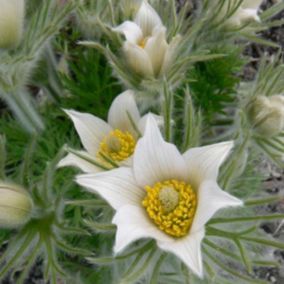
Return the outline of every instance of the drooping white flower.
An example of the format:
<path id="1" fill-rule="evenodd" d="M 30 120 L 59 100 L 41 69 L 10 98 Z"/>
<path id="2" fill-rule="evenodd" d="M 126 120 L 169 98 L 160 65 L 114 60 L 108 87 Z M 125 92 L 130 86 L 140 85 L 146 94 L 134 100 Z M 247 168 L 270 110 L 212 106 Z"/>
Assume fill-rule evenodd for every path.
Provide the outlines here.
<path id="1" fill-rule="evenodd" d="M 163 25 L 160 17 L 150 4 L 145 0 L 143 0 L 141 5 L 133 21 L 126 21 L 112 30 L 125 34 L 124 35 L 126 39 L 123 48 L 128 65 L 135 71 L 140 74 L 147 77 L 157 77 L 167 71 L 174 57 L 174 50 L 177 44 L 180 40 L 179 36 L 175 37 L 168 45 L 166 38 L 166 29 Z"/>
<path id="2" fill-rule="evenodd" d="M 146 116 L 141 118 L 139 111 L 136 104 L 133 92 L 129 90 L 117 96 L 113 102 L 109 110 L 107 122 L 97 117 L 87 113 L 82 113 L 72 110 L 64 110 L 73 122 L 77 132 L 86 151 L 80 151 L 76 154 L 70 153 L 60 161 L 58 167 L 69 166 L 74 166 L 80 168 L 82 171 L 91 173 L 100 171 L 103 169 L 89 161 L 96 161 L 107 168 L 112 168 L 112 164 L 109 163 L 109 159 L 119 165 L 130 165 L 132 162 L 132 157 L 138 137 L 144 132 Z"/>
<path id="3" fill-rule="evenodd" d="M 172 253 L 179 257 L 197 276 L 202 277 L 203 273 L 201 250 L 201 242 L 205 235 L 205 223 L 220 209 L 231 206 L 242 206 L 242 201 L 221 190 L 217 183 L 218 171 L 220 166 L 227 156 L 233 146 L 233 142 L 226 142 L 203 147 L 193 148 L 181 155 L 175 145 L 168 143 L 164 141 L 154 119 L 149 115 L 144 136 L 138 141 L 134 155 L 133 168 L 122 167 L 107 172 L 77 176 L 76 180 L 79 184 L 102 196 L 117 211 L 112 222 L 117 225 L 116 241 L 114 248 L 114 253 L 119 253 L 131 243 L 141 238 L 154 238 L 161 249 Z"/>
<path id="4" fill-rule="evenodd" d="M 8 48 L 16 45 L 20 40 L 22 34 L 24 18 L 24 0 L 0 0 L 0 48 Z"/>
<path id="5" fill-rule="evenodd" d="M 243 0 L 243 1 L 233 14 L 227 21 L 227 23 L 233 26 L 240 26 L 245 24 L 250 21 L 260 21 L 260 19 L 258 15 L 258 11 L 261 4 L 263 0 Z M 225 1 L 225 4 L 223 10 L 225 13 L 229 6 L 229 1 Z M 235 2 L 237 1 L 231 1 L 231 2 L 230 6 L 238 4 Z"/>

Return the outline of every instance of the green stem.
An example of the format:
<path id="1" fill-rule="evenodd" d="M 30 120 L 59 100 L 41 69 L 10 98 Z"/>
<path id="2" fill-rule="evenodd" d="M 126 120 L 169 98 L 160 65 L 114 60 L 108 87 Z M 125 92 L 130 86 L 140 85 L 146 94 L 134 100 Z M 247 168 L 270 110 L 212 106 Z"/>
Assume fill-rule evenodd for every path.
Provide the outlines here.
<path id="1" fill-rule="evenodd" d="M 0 180 L 5 180 L 6 175 L 5 172 L 6 153 L 6 151 L 5 147 L 6 141 L 5 136 L 1 135 L 0 136 Z"/>
<path id="2" fill-rule="evenodd" d="M 138 253 L 140 253 L 141 257 L 144 254 L 153 247 L 153 241 L 149 241 L 144 245 L 124 255 L 118 256 L 112 257 L 114 256 L 96 257 L 98 258 L 88 257 L 86 258 L 89 262 L 94 264 L 101 265 L 108 265 L 112 264 L 114 260 L 118 260 L 118 261 L 126 259 L 131 257 Z M 140 257 L 139 255 L 138 257 Z"/>
<path id="3" fill-rule="evenodd" d="M 270 197 L 259 199 L 253 199 L 245 201 L 245 206 L 257 206 L 269 203 L 272 203 L 281 201 L 284 197 L 282 196 L 272 196 L 274 197 Z"/>
<path id="4" fill-rule="evenodd" d="M 116 225 L 109 223 L 101 223 L 93 221 L 87 221 L 86 219 L 85 223 L 89 228 L 96 232 L 97 231 L 115 231 L 116 229 Z"/>
<path id="5" fill-rule="evenodd" d="M 66 205 L 81 206 L 95 208 L 106 207 L 110 206 L 104 201 L 100 200 L 68 200 L 70 201 L 65 201 L 65 203 Z"/>
<path id="6" fill-rule="evenodd" d="M 249 222 L 254 221 L 273 220 L 282 219 L 284 218 L 284 214 L 274 214 L 272 215 L 265 215 L 259 216 L 243 217 L 225 218 L 217 218 L 211 219 L 211 220 L 208 224 L 212 225 L 213 224 L 227 223 L 238 222 Z"/>
<path id="7" fill-rule="evenodd" d="M 24 253 L 28 248 L 30 244 L 34 237 L 34 233 L 32 232 L 28 234 L 23 243 L 14 255 L 2 268 L 0 272 L 0 279 L 2 279 L 9 270 L 13 267 L 15 268 L 16 266 L 17 261 L 19 261 Z"/>
<path id="8" fill-rule="evenodd" d="M 170 91 L 166 82 L 164 82 L 163 90 L 164 100 L 163 107 L 164 125 L 165 140 L 169 142 L 171 141 L 172 137 L 172 133 L 171 120 L 173 104 L 173 96 L 171 91 Z"/>
<path id="9" fill-rule="evenodd" d="M 262 283 L 265 284 L 266 282 L 259 280 L 255 280 L 249 277 L 239 273 L 236 271 L 230 268 L 219 260 L 219 259 L 210 254 L 206 249 L 203 249 L 203 250 L 208 257 L 214 264 L 218 266 L 223 270 L 227 272 L 227 273 L 232 275 L 249 283 L 262 284 Z"/>
<path id="10" fill-rule="evenodd" d="M 135 262 L 136 262 L 134 267 L 132 265 L 130 270 L 130 267 L 126 273 L 127 276 L 122 279 L 121 283 L 135 283 L 143 274 L 150 264 L 151 262 L 151 260 L 156 252 L 156 249 L 153 247 L 149 254 L 144 261 L 142 266 L 136 271 L 129 275 L 127 275 L 131 271 L 135 268 L 136 265 L 144 255 L 146 253 L 142 252 L 141 254 L 143 255 L 140 255 L 139 259 L 137 258 Z"/>
<path id="11" fill-rule="evenodd" d="M 226 256 L 231 258 L 232 259 L 239 261 L 242 259 L 238 256 L 238 255 L 231 252 L 225 249 L 223 248 L 225 247 L 221 247 L 212 242 L 207 239 L 206 239 L 202 242 L 208 246 L 218 252 L 221 253 Z"/>
<path id="12" fill-rule="evenodd" d="M 250 136 L 248 133 L 242 140 L 241 144 L 238 146 L 237 147 L 231 156 L 229 161 L 231 161 L 229 165 L 225 168 L 225 170 L 222 175 L 220 179 L 220 183 L 222 187 L 222 188 L 227 189 L 232 179 L 232 177 L 233 179 L 236 171 L 237 171 L 237 167 L 239 167 L 240 163 L 240 159 L 243 159 L 243 155 L 242 155 L 248 146 Z"/>
<path id="13" fill-rule="evenodd" d="M 3 98 L 9 106 L 17 118 L 19 122 L 23 125 L 26 130 L 31 133 L 37 133 L 42 131 L 44 127 L 42 120 L 36 109 L 33 105 L 29 96 L 24 89 L 20 91 L 7 93 L 2 93 Z"/>
<path id="14" fill-rule="evenodd" d="M 108 163 L 113 167 L 116 168 L 120 167 L 119 166 L 117 163 L 107 156 L 105 155 L 101 152 L 99 152 L 100 156 Z"/>
<path id="15" fill-rule="evenodd" d="M 127 111 L 127 115 L 130 122 L 138 137 L 139 138 L 141 138 L 143 136 L 134 120 L 130 113 Z"/>
<path id="16" fill-rule="evenodd" d="M 115 259 L 122 260 L 130 257 L 134 255 L 139 252 L 144 252 L 144 253 L 149 250 L 153 247 L 154 243 L 153 241 L 150 241 L 148 242 L 144 245 L 124 255 L 119 256 L 115 257 Z"/>
<path id="17" fill-rule="evenodd" d="M 68 152 L 88 162 L 104 170 L 110 170 L 110 168 L 105 166 L 102 164 L 93 159 L 89 156 L 87 156 L 81 153 L 80 152 L 75 150 L 68 147 L 66 148 L 67 152 Z"/>
<path id="18" fill-rule="evenodd" d="M 252 242 L 268 246 L 274 247 L 278 249 L 284 250 L 284 243 L 282 242 L 278 242 L 266 239 L 257 238 L 244 236 L 240 236 L 240 238 L 248 242 Z"/>
<path id="19" fill-rule="evenodd" d="M 191 276 L 189 270 L 186 265 L 182 262 L 181 263 L 181 269 L 185 279 L 185 283 L 188 284 L 192 283 L 191 282 Z"/>
<path id="20" fill-rule="evenodd" d="M 162 254 L 156 264 L 154 268 L 153 273 L 151 277 L 150 284 L 158 284 L 158 279 L 160 271 L 160 269 L 164 260 L 165 260 L 166 256 L 167 256 L 166 253 L 162 253 Z"/>
<path id="21" fill-rule="evenodd" d="M 245 249 L 239 239 L 234 239 L 234 241 L 239 250 L 243 263 L 245 266 L 248 272 L 251 273 L 252 271 L 251 263 L 248 257 L 247 256 L 246 250 Z"/>
<path id="22" fill-rule="evenodd" d="M 20 277 L 19 278 L 16 283 L 18 284 L 23 283 L 28 276 L 28 274 L 33 264 L 35 264 L 35 262 L 38 256 L 38 252 L 41 246 L 41 241 L 40 243 L 39 239 L 33 250 L 31 254 L 29 254 L 29 258 L 27 263 L 25 264 L 24 269 L 21 273 Z"/>

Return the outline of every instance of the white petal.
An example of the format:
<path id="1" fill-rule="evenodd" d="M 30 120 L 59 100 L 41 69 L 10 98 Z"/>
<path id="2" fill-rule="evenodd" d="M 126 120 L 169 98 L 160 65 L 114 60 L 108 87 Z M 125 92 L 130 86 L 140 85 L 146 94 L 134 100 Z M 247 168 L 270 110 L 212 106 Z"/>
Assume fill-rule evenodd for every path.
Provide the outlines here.
<path id="1" fill-rule="evenodd" d="M 72 166 L 76 167 L 80 169 L 84 172 L 87 173 L 96 173 L 102 171 L 102 169 L 98 167 L 84 159 L 79 157 L 72 153 L 70 153 L 65 157 L 58 163 L 57 167 L 61 167 Z M 83 151 L 77 151 L 81 154 L 80 155 L 88 157 L 89 155 L 87 152 Z M 89 157 L 92 159 L 95 157 Z"/>
<path id="2" fill-rule="evenodd" d="M 124 160 L 119 163 L 119 166 L 130 167 L 132 167 L 133 163 L 133 155 L 128 158 Z"/>
<path id="3" fill-rule="evenodd" d="M 76 177 L 76 182 L 82 186 L 86 187 L 91 191 L 99 194 L 116 210 L 123 206 L 130 204 L 133 205 L 140 206 L 141 203 L 145 195 L 145 191 L 137 185 L 135 180 L 133 176 L 132 170 L 128 168 L 121 167 L 121 168 L 116 169 L 96 174 L 80 175 Z"/>
<path id="4" fill-rule="evenodd" d="M 182 260 L 188 267 L 194 273 L 201 278 L 203 277 L 203 267 L 202 263 L 201 244 L 202 240 L 205 234 L 205 230 L 203 229 L 193 234 L 190 234 L 182 239 L 178 239 L 174 242 L 166 243 L 168 242 L 158 242 L 158 246 L 163 250 L 170 252 L 174 254 Z"/>
<path id="5" fill-rule="evenodd" d="M 243 23 L 246 23 L 247 21 L 254 20 L 258 22 L 260 22 L 260 18 L 259 18 L 257 9 L 243 9 L 241 8 L 238 13 L 239 17 L 240 17 L 240 21 Z"/>
<path id="6" fill-rule="evenodd" d="M 168 47 L 164 56 L 164 59 L 162 67 L 160 71 L 160 74 L 163 74 L 168 71 L 171 67 L 176 58 L 177 50 L 178 50 L 178 46 L 181 42 L 182 38 L 180 35 L 178 35 L 173 38 L 168 46 Z"/>
<path id="7" fill-rule="evenodd" d="M 152 185 L 159 181 L 162 181 L 170 179 L 177 179 L 186 181 L 187 177 L 186 165 L 184 160 L 175 145 L 165 142 L 162 137 L 156 121 L 153 116 L 149 115 L 144 136 L 138 141 L 134 155 L 134 160 L 133 165 L 135 177 L 139 185 L 143 187 L 147 185 Z"/>
<path id="8" fill-rule="evenodd" d="M 164 124 L 164 120 L 163 116 L 158 115 L 151 113 L 149 113 L 145 115 L 139 120 L 138 125 L 138 127 L 139 131 L 143 134 L 145 132 L 147 120 L 148 120 L 148 116 L 151 115 L 155 119 L 158 126 L 160 129 Z"/>
<path id="9" fill-rule="evenodd" d="M 170 242 L 175 240 L 164 233 L 151 221 L 147 215 L 146 211 L 142 208 L 142 204 L 139 206 L 130 206 L 132 205 L 125 206 L 119 209 L 115 215 L 112 222 L 117 225 L 116 239 L 114 248 L 114 252 L 118 253 L 128 246 L 131 243 L 139 239 L 144 238 L 151 238 L 155 239 L 159 241 Z"/>
<path id="10" fill-rule="evenodd" d="M 264 0 L 244 0 L 242 4 L 240 5 L 244 8 L 253 9 L 257 9 L 255 10 L 259 9 L 260 6 L 263 1 Z"/>
<path id="11" fill-rule="evenodd" d="M 183 154 L 184 159 L 185 158 L 187 166 L 190 183 L 196 190 L 203 180 L 211 179 L 216 181 L 218 176 L 219 168 L 226 158 L 231 150 L 233 146 L 233 141 L 224 142 L 202 147 L 191 148 Z"/>
<path id="12" fill-rule="evenodd" d="M 148 77 L 154 76 L 153 75 L 153 70 L 151 62 L 149 57 L 145 50 L 137 45 L 126 42 L 124 45 L 123 49 L 127 60 L 129 65 L 133 70 L 141 75 Z"/>
<path id="13" fill-rule="evenodd" d="M 80 137 L 82 143 L 84 147 L 92 156 L 96 156 L 100 143 L 107 134 L 113 130 L 106 122 L 99 118 L 87 113 L 83 113 L 77 112 L 73 110 L 64 110 L 72 120 L 76 129 L 76 130 Z"/>
<path id="14" fill-rule="evenodd" d="M 159 74 L 164 61 L 166 51 L 168 47 L 168 45 L 166 41 L 166 30 L 164 27 L 160 27 L 155 34 L 155 35 L 149 38 L 145 46 L 145 50 L 148 54 L 152 64 L 153 69 L 155 76 L 158 76 Z"/>
<path id="15" fill-rule="evenodd" d="M 242 206 L 243 202 L 239 199 L 235 197 L 220 189 L 216 182 L 211 180 L 203 182 L 198 190 L 198 194 L 197 198 L 198 202 L 196 211 L 190 233 L 194 233 L 198 231 L 203 228 L 210 218 L 220 209 L 233 206 Z"/>
<path id="16" fill-rule="evenodd" d="M 122 33 L 125 35 L 126 40 L 134 44 L 138 44 L 138 43 L 142 38 L 143 36 L 141 28 L 135 23 L 130 21 L 125 21 L 125 22 L 115 28 L 113 28 L 114 31 Z"/>
<path id="17" fill-rule="evenodd" d="M 132 134 L 137 135 L 137 133 L 134 128 L 132 123 L 131 121 L 132 119 L 133 123 L 137 125 L 139 120 L 140 120 L 140 114 L 135 101 L 134 92 L 130 90 L 127 90 L 115 98 L 109 110 L 108 117 L 108 123 L 115 129 L 119 129 L 119 130 L 131 132 Z"/>
<path id="18" fill-rule="evenodd" d="M 162 22 L 158 14 L 157 13 L 147 1 L 143 0 L 143 1 L 135 17 L 134 22 L 142 29 L 144 37 L 145 36 L 150 36 L 152 33 L 153 29 L 157 26 L 162 26 Z"/>

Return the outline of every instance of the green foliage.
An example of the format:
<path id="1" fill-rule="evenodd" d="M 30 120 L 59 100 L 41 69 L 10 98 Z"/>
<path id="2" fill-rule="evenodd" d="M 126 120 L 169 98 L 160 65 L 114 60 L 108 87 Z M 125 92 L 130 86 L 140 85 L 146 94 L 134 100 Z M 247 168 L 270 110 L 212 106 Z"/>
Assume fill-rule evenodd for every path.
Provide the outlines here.
<path id="1" fill-rule="evenodd" d="M 63 84 L 67 92 L 73 95 L 62 100 L 62 108 L 75 108 L 80 111 L 95 113 L 98 117 L 106 118 L 108 109 L 114 97 L 118 95 L 121 91 L 121 87 L 113 80 L 111 69 L 106 63 L 104 58 L 96 50 L 90 49 L 85 49 L 84 47 L 80 47 L 75 52 L 71 54 L 72 60 L 69 65 L 70 69 L 70 77 L 62 75 Z"/>
<path id="2" fill-rule="evenodd" d="M 0 65 L 0 81 L 8 75 L 25 86 L 28 94 L 35 90 L 37 112 L 42 116 L 45 128 L 39 135 L 28 135 L 7 109 L 1 110 L 0 131 L 5 134 L 7 154 L 2 145 L 4 140 L 0 135 L 0 168 L 1 178 L 8 178 L 26 187 L 32 195 L 36 206 L 35 214 L 30 221 L 16 232 L 0 230 L 0 243 L 4 252 L 0 259 L 0 279 L 8 275 L 19 283 L 24 283 L 34 263 L 39 259 L 45 272 L 45 281 L 75 283 L 147 283 L 151 284 L 162 283 L 182 284 L 187 283 L 229 283 L 232 279 L 238 283 L 262 283 L 260 279 L 255 279 L 251 269 L 264 264 L 257 261 L 257 253 L 268 247 L 282 249 L 284 245 L 259 233 L 257 226 L 262 221 L 275 221 L 283 218 L 283 214 L 259 213 L 257 206 L 277 202 L 280 197 L 260 196 L 258 190 L 262 177 L 254 168 L 260 154 L 255 151 L 247 156 L 251 146 L 262 146 L 265 153 L 270 153 L 271 158 L 279 159 L 279 150 L 283 149 L 283 134 L 270 140 L 251 140 L 250 132 L 247 125 L 233 122 L 237 99 L 241 92 L 238 86 L 241 81 L 240 74 L 246 61 L 242 56 L 243 42 L 232 46 L 232 40 L 241 36 L 237 31 L 225 31 L 210 25 L 201 16 L 192 27 L 194 14 L 188 19 L 189 6 L 176 13 L 174 1 L 152 1 L 163 15 L 163 19 L 169 30 L 169 39 L 180 32 L 185 34 L 185 38 L 168 77 L 157 80 L 143 80 L 136 74 L 131 74 L 115 50 L 122 40 L 111 31 L 110 27 L 123 18 L 121 9 L 113 10 L 112 1 L 89 1 L 92 5 L 81 6 L 84 1 L 70 1 L 70 5 L 54 9 L 54 1 L 47 1 L 40 6 L 36 0 L 31 0 L 28 5 L 27 14 L 29 18 L 26 38 L 22 46 L 10 54 L 6 53 L 1 58 L 5 64 Z M 123 89 L 115 76 L 127 85 L 144 89 L 152 110 L 161 110 L 164 117 L 164 129 L 166 139 L 173 142 L 184 151 L 197 146 L 210 137 L 201 136 L 213 132 L 217 142 L 223 139 L 213 127 L 231 126 L 231 132 L 225 132 L 226 139 L 236 139 L 236 145 L 227 161 L 221 169 L 219 182 L 224 189 L 243 199 L 252 198 L 245 201 L 246 208 L 239 210 L 224 210 L 213 217 L 206 227 L 206 238 L 202 247 L 207 280 L 197 279 L 180 260 L 167 253 L 162 253 L 152 240 L 136 241 L 120 255 L 114 256 L 112 249 L 116 228 L 111 222 L 114 213 L 107 203 L 95 195 L 87 192 L 74 183 L 73 179 L 78 170 L 69 168 L 57 169 L 56 164 L 63 155 L 64 144 L 76 149 L 81 149 L 80 140 L 71 122 L 62 109 L 74 109 L 78 111 L 91 113 L 105 120 L 112 101 Z M 283 90 L 283 65 L 271 64 L 266 68 L 263 60 L 256 82 L 255 92 L 263 90 L 269 95 Z M 99 38 L 101 43 L 85 42 L 87 46 L 96 46 L 96 50 L 78 44 L 86 36 Z M 263 14 L 265 25 L 269 25 L 268 19 L 277 12 L 274 7 Z M 62 20 L 70 15 L 72 8 L 76 7 L 76 19 L 72 18 L 62 28 Z M 92 12 L 98 12 L 102 17 L 92 18 Z M 58 32 L 61 26 L 60 34 L 51 42 L 52 37 Z M 265 264 L 273 266 L 278 265 L 269 261 Z M 89 10 L 99 6 L 98 11 Z M 6 74 L 7 61 L 10 68 Z M 151 90 L 157 93 L 152 98 Z M 207 6 L 211 1 L 203 1 Z M 218 269 L 223 271 L 219 276 Z M 22 102 L 27 100 L 22 96 Z"/>
<path id="3" fill-rule="evenodd" d="M 216 124 L 216 116 L 219 114 L 225 114 L 225 108 L 230 104 L 234 102 L 236 95 L 236 89 L 239 82 L 240 82 L 239 73 L 245 61 L 241 57 L 241 50 L 231 46 L 226 48 L 223 47 L 213 51 L 215 53 L 226 53 L 225 57 L 197 63 L 194 66 L 193 70 L 189 72 L 189 80 L 192 80 L 189 84 L 195 105 L 202 110 L 204 116 L 204 120 L 211 125 Z"/>

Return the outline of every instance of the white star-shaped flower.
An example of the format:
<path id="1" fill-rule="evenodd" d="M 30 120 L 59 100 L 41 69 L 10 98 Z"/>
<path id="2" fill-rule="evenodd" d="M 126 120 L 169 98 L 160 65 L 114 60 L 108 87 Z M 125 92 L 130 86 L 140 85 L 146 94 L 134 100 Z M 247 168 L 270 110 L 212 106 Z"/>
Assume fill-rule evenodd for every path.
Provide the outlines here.
<path id="1" fill-rule="evenodd" d="M 179 36 L 175 37 L 168 45 L 166 38 L 166 29 L 163 25 L 161 19 L 157 13 L 147 1 L 143 0 L 141 5 L 133 21 L 126 21 L 112 30 L 125 34 L 124 35 L 126 39 L 123 49 L 129 66 L 138 73 L 144 76 L 149 77 L 153 76 L 157 77 L 167 71 L 173 59 L 176 46 L 180 40 Z"/>
<path id="2" fill-rule="evenodd" d="M 109 110 L 107 122 L 99 118 L 88 113 L 83 113 L 72 110 L 64 110 L 73 122 L 77 132 L 86 151 L 80 151 L 76 154 L 70 153 L 58 163 L 58 167 L 73 166 L 80 168 L 83 172 L 92 173 L 102 171 L 102 169 L 90 161 L 94 161 L 108 168 L 112 168 L 114 163 L 118 165 L 131 165 L 132 161 L 132 157 L 138 138 L 144 131 L 147 116 L 141 117 L 135 101 L 134 95 L 132 91 L 128 90 L 117 96 L 113 102 Z M 160 116 L 155 116 L 158 121 Z"/>
<path id="3" fill-rule="evenodd" d="M 76 178 L 77 182 L 91 191 L 100 194 L 117 211 L 112 222 L 117 225 L 116 238 L 114 252 L 119 253 L 131 243 L 142 238 L 154 238 L 161 249 L 172 253 L 179 257 L 197 276 L 202 277 L 203 271 L 201 248 L 201 242 L 205 235 L 205 224 L 219 209 L 231 206 L 242 206 L 242 201 L 221 190 L 217 183 L 218 170 L 233 146 L 233 142 L 226 142 L 203 147 L 193 148 L 189 150 L 182 155 L 174 145 L 164 141 L 154 118 L 149 115 L 144 136 L 138 142 L 135 150 L 132 168 L 123 167 L 102 173 L 81 175 Z"/>

